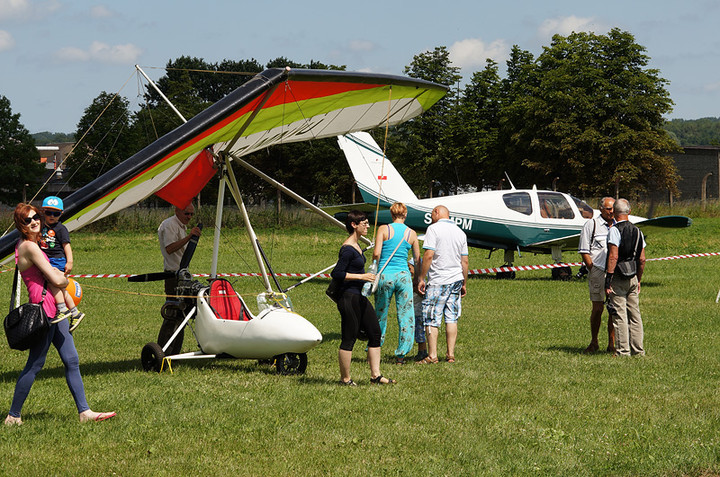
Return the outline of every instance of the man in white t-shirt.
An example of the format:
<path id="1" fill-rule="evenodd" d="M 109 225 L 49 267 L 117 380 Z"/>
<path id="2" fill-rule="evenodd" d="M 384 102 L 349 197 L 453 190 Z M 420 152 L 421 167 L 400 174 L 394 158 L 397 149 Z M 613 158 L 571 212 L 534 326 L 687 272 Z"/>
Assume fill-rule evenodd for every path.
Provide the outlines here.
<path id="1" fill-rule="evenodd" d="M 461 297 L 465 296 L 469 268 L 467 238 L 464 232 L 450 219 L 447 207 L 441 205 L 435 207 L 431 214 L 432 223 L 427 229 L 423 246 L 425 250 L 422 261 L 422 269 L 418 283 L 418 292 L 424 296 L 422 304 L 424 325 L 426 330 L 428 349 L 428 357 L 418 362 L 427 364 L 438 362 L 437 346 L 439 331 L 444 318 L 446 327 L 447 354 L 446 359 L 450 364 L 455 362 L 455 345 L 457 337 L 457 323 L 461 313 Z M 424 279 L 427 275 L 427 286 Z"/>
<path id="2" fill-rule="evenodd" d="M 164 220 L 158 228 L 158 237 L 164 264 L 164 270 L 168 272 L 177 272 L 179 267 L 182 256 L 192 236 L 201 236 L 201 229 L 195 226 L 188 235 L 187 230 L 187 225 L 194 214 L 195 209 L 192 203 L 183 209 L 176 207 L 174 215 Z M 180 324 L 178 317 L 165 318 L 165 313 L 158 337 L 158 344 L 164 346 Z M 165 280 L 166 303 L 175 299 L 170 297 L 176 294 L 177 277 L 174 276 Z M 185 332 L 181 331 L 166 352 L 167 355 L 179 354 L 181 350 Z"/>

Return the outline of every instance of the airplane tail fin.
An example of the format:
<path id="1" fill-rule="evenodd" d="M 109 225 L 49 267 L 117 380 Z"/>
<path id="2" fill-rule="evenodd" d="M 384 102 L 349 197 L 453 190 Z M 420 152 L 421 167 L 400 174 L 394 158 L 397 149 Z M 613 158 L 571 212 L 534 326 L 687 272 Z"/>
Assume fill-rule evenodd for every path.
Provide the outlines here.
<path id="1" fill-rule="evenodd" d="M 344 154 L 365 202 L 376 204 L 379 195 L 381 205 L 388 206 L 395 202 L 412 203 L 417 202 L 417 197 L 387 158 L 383 162 L 383 151 L 369 134 L 365 132 L 358 132 L 338 137 L 338 142 Z"/>

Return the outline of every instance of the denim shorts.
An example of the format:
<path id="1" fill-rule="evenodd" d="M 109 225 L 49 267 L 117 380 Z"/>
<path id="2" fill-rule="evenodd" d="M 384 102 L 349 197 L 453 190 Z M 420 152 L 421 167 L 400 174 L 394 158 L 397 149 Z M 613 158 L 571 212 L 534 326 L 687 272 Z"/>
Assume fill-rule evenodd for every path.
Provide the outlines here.
<path id="1" fill-rule="evenodd" d="M 444 317 L 445 323 L 456 323 L 461 315 L 461 291 L 464 280 L 460 280 L 451 284 L 435 286 L 427 286 L 425 292 L 425 296 L 422 302 L 422 309 L 424 326 L 440 327 Z"/>

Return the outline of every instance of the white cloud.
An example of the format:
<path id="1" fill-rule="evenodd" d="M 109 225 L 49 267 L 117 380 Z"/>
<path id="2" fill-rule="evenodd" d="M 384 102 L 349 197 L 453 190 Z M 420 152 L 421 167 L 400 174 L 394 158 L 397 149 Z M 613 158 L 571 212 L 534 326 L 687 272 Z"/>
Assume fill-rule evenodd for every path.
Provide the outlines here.
<path id="1" fill-rule="evenodd" d="M 29 14 L 31 10 L 31 6 L 28 0 L 0 0 L 0 20 L 22 17 Z"/>
<path id="2" fill-rule="evenodd" d="M 96 18 L 106 18 L 110 17 L 115 16 L 114 12 L 103 5 L 99 5 L 91 8 L 91 17 Z"/>
<path id="3" fill-rule="evenodd" d="M 3 51 L 10 50 L 15 44 L 14 38 L 12 36 L 9 32 L 0 29 L 0 52 Z"/>
<path id="4" fill-rule="evenodd" d="M 349 47 L 351 51 L 356 52 L 366 52 L 373 51 L 376 46 L 373 42 L 364 40 L 355 40 L 350 42 Z"/>
<path id="5" fill-rule="evenodd" d="M 55 58 L 61 61 L 77 62 L 96 61 L 108 63 L 132 63 L 136 62 L 143 50 L 132 44 L 118 45 L 111 46 L 101 42 L 95 41 L 85 50 L 74 47 L 66 47 L 56 51 Z"/>
<path id="6" fill-rule="evenodd" d="M 720 91 L 720 82 L 716 82 L 714 83 L 709 83 L 704 85 L 703 88 L 704 91 L 713 93 L 719 91 Z"/>
<path id="7" fill-rule="evenodd" d="M 40 19 L 58 10 L 61 6 L 58 0 L 49 0 L 42 2 L 33 4 L 28 0 L 0 0 L 0 20 L 13 19 Z"/>
<path id="8" fill-rule="evenodd" d="M 605 29 L 603 26 L 599 25 L 593 17 L 585 18 L 577 17 L 573 15 L 566 17 L 561 17 L 545 20 L 540 26 L 537 33 L 544 38 L 548 38 L 555 34 L 566 36 L 574 32 L 593 32 L 598 33 Z"/>
<path id="9" fill-rule="evenodd" d="M 489 44 L 478 38 L 472 38 L 459 41 L 450 46 L 449 51 L 450 59 L 454 65 L 464 69 L 469 68 L 484 67 L 485 61 L 489 58 L 500 63 L 508 58 L 509 48 L 505 40 L 499 39 L 494 41 Z"/>

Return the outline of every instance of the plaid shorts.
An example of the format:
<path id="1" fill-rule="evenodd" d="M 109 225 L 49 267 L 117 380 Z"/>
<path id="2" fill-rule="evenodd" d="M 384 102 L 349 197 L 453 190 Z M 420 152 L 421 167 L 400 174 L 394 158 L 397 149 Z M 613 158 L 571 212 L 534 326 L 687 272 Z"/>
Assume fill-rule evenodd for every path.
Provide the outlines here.
<path id="1" fill-rule="evenodd" d="M 422 309 L 424 326 L 440 327 L 444 317 L 445 323 L 456 323 L 461 315 L 461 291 L 464 280 L 460 280 L 451 284 L 435 286 L 427 286 L 425 292 L 425 296 L 422 302 Z"/>

